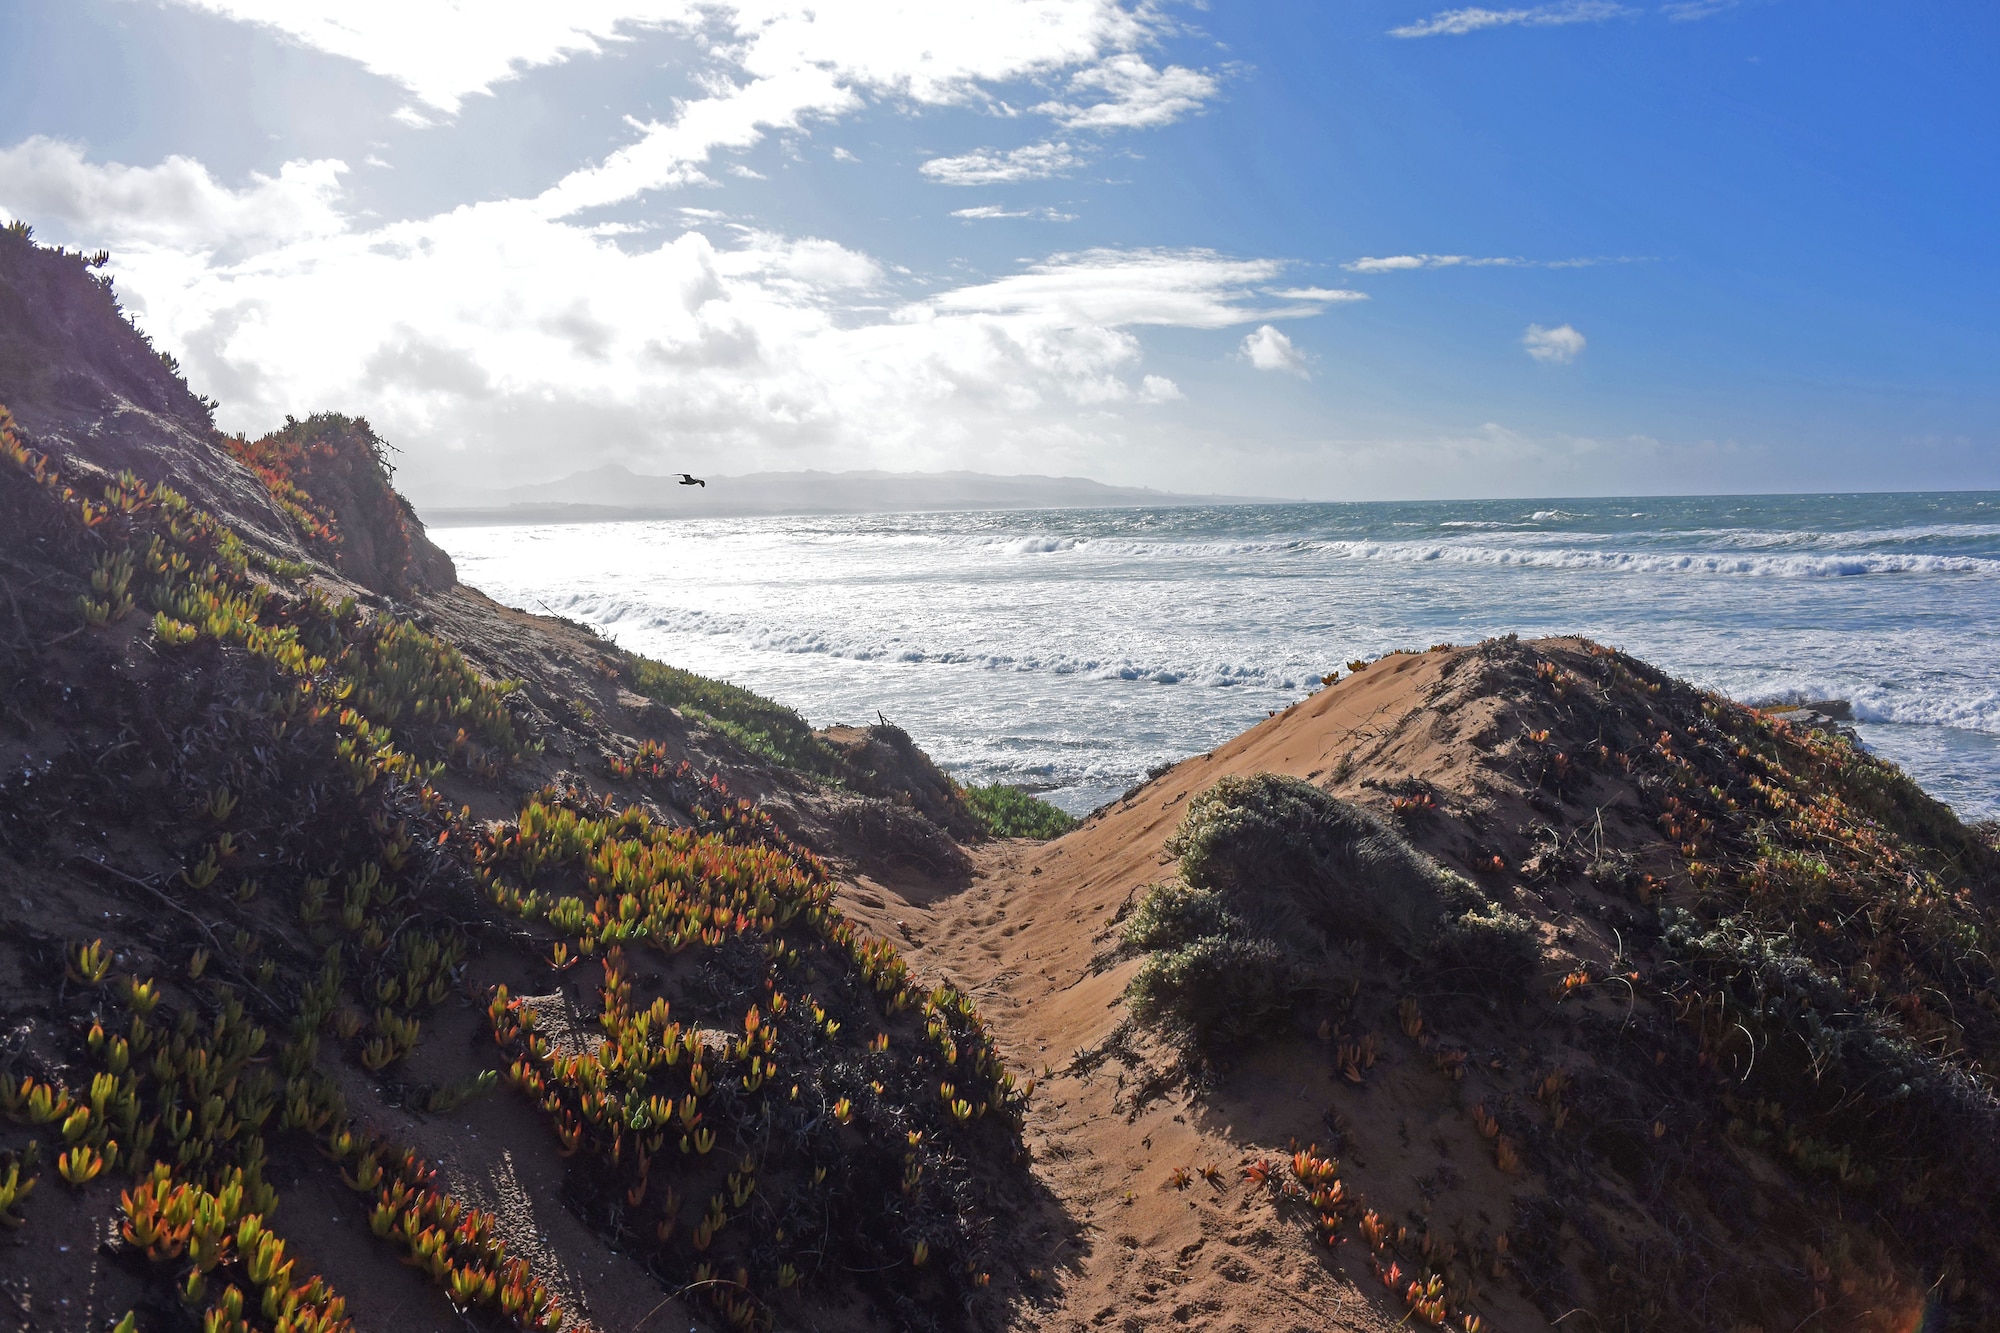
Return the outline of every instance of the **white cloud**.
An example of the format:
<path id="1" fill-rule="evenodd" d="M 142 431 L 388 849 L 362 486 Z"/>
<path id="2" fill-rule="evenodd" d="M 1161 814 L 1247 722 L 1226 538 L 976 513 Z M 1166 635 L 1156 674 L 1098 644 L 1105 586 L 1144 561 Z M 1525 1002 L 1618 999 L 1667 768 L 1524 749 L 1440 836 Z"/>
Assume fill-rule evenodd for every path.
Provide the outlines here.
<path id="1" fill-rule="evenodd" d="M 178 0 L 357 62 L 410 92 L 405 122 L 432 125 L 522 71 L 600 52 L 649 28 L 671 29 L 699 49 L 693 95 L 652 118 L 631 121 L 628 142 L 530 197 L 469 203 L 435 215 L 382 224 L 352 206 L 339 160 L 289 162 L 274 174 L 223 182 L 189 157 L 142 167 L 88 162 L 75 146 L 37 138 L 0 152 L 0 211 L 42 223 L 49 239 L 112 248 L 121 298 L 202 389 L 222 397 L 227 428 L 255 430 L 320 406 L 365 412 L 405 450 L 402 478 L 429 503 L 468 483 L 512 483 L 599 461 L 724 460 L 739 466 L 795 464 L 807 447 L 816 465 L 915 465 L 1055 442 L 1076 457 L 1116 432 L 1121 409 L 1180 400 L 1180 387 L 1147 369 L 1138 330 L 1164 325 L 1208 331 L 1311 315 L 1348 296 L 1323 288 L 1281 288 L 1283 262 L 1186 250 L 1097 250 L 1057 256 L 938 293 L 909 271 L 827 240 L 757 231 L 714 209 L 653 210 L 650 221 L 606 223 L 578 213 L 721 174 L 755 175 L 733 156 L 777 134 L 795 137 L 871 103 L 999 106 L 992 88 L 1024 82 L 1061 90 L 1046 113 L 1092 131 L 1164 124 L 1214 96 L 1214 77 L 1130 55 L 1169 30 L 1150 0 L 588 0 L 553 8 L 419 0 Z M 1052 140 L 933 159 L 923 173 L 939 183 L 982 185 L 1045 178 L 1080 168 L 1090 151 Z M 967 221 L 1015 215 L 1067 221 L 1054 209 L 961 209 Z"/>
<path id="2" fill-rule="evenodd" d="M 1534 260 L 1518 257 L 1486 257 L 1444 254 L 1405 254 L 1382 257 L 1366 257 L 1342 264 L 1342 268 L 1351 272 L 1374 274 L 1422 269 L 1454 267 L 1491 267 L 1565 269 L 1649 262 L 1642 258 L 1626 256 L 1586 257 L 1555 260 Z"/>
<path id="3" fill-rule="evenodd" d="M 964 155 L 931 159 L 922 164 L 920 171 L 942 185 L 976 186 L 1044 179 L 1063 174 L 1082 164 L 1083 159 L 1065 142 L 1045 142 L 1002 152 L 996 149 L 980 149 Z"/>
<path id="4" fill-rule="evenodd" d="M 448 0 L 178 0 L 188 5 L 277 31 L 300 43 L 359 62 L 410 91 L 422 105 L 397 113 L 407 124 L 427 125 L 524 70 L 599 52 L 643 29 L 669 29 L 698 42 L 710 61 L 695 78 L 704 95 L 682 101 L 668 119 L 629 120 L 637 139 L 545 191 L 538 204 L 559 216 L 630 199 L 646 191 L 705 183 L 712 152 L 748 149 L 773 132 L 798 131 L 885 97 L 921 107 L 995 101 L 987 85 L 1047 79 L 1071 70 L 1065 99 L 1042 108 L 1067 124 L 1096 130 L 1163 125 L 1198 107 L 1217 88 L 1213 76 L 1178 66 L 1156 69 L 1133 51 L 1168 30 L 1167 22 L 1149 3 L 1127 8 L 1117 0 L 977 0 L 949 5 L 909 0 L 580 0 L 562 6 L 480 5 Z M 983 184 L 1056 175 L 1079 164 L 1066 145 L 1050 143 L 1006 152 L 987 150 L 925 163 L 926 174 L 946 184 Z"/>
<path id="5" fill-rule="evenodd" d="M 303 45 L 354 60 L 378 75 L 402 86 L 425 105 L 445 114 L 455 113 L 466 96 L 482 92 L 528 68 L 557 63 L 577 55 L 594 54 L 632 28 L 690 19 L 692 6 L 672 0 L 567 0 L 562 4 L 467 4 L 457 0 L 347 0 L 337 5 L 297 0 L 180 0 L 185 5 L 277 31 Z"/>
<path id="6" fill-rule="evenodd" d="M 1600 22 L 1638 12 L 1610 0 L 1564 0 L 1560 3 L 1502 10 L 1474 7 L 1443 11 L 1431 18 L 1391 29 L 1389 35 L 1405 38 L 1466 34 L 1483 29 L 1504 26 L 1559 26 L 1581 23 Z"/>
<path id="7" fill-rule="evenodd" d="M 1380 273 L 1437 266 L 1448 263 L 1461 262 L 1462 257 L 1452 256 L 1434 256 L 1400 255 L 1374 258 L 1364 258 L 1343 264 L 1343 268 L 1349 271 L 1364 273 Z"/>
<path id="8" fill-rule="evenodd" d="M 1574 362 L 1587 346 L 1587 339 L 1569 323 L 1550 328 L 1536 324 L 1529 326 L 1522 338 L 1522 345 L 1531 357 L 1546 364 L 1566 365 Z"/>
<path id="9" fill-rule="evenodd" d="M 1217 81 L 1211 75 L 1179 66 L 1156 69 L 1136 53 L 1122 52 L 1078 72 L 1069 80 L 1069 101 L 1052 100 L 1032 108 L 1035 112 L 1052 116 L 1068 128 L 1099 129 L 1149 128 L 1165 125 L 1198 108 L 1217 92 Z"/>
<path id="10" fill-rule="evenodd" d="M 341 208 L 337 179 L 304 162 L 230 188 L 194 164 L 172 160 L 152 169 L 89 163 L 71 147 L 35 142 L 0 158 L 0 206 L 10 217 L 33 211 L 67 242 L 121 242 L 112 264 L 123 300 L 161 345 L 179 356 L 198 388 L 223 398 L 225 428 L 261 431 L 288 414 L 331 405 L 364 413 L 405 451 L 402 478 L 425 503 L 445 502 L 468 486 L 525 482 L 604 460 L 662 467 L 667 457 L 744 467 L 797 465 L 803 448 L 818 466 L 912 465 L 1002 456 L 1028 462 L 1052 439 L 1073 452 L 1117 436 L 1118 411 L 1179 400 L 1173 381 L 1148 370 L 1137 330 L 1158 325 L 1210 330 L 1317 311 L 1319 304 L 1268 309 L 1282 262 L 1194 251 L 1092 249 L 915 300 L 899 291 L 902 279 L 874 257 L 826 240 L 737 227 L 706 209 L 680 214 L 733 239 L 577 223 L 529 199 L 470 204 L 433 217 L 380 224 Z M 44 210 L 52 199 L 72 201 L 60 216 Z"/>
<path id="11" fill-rule="evenodd" d="M 1269 324 L 1264 324 L 1243 339 L 1239 347 L 1239 354 L 1255 368 L 1264 371 L 1280 371 L 1310 378 L 1305 356 L 1286 334 Z"/>
<path id="12" fill-rule="evenodd" d="M 437 113 L 454 114 L 465 99 L 532 68 L 596 53 L 641 29 L 666 27 L 718 38 L 712 48 L 760 79 L 816 61 L 839 71 L 843 79 L 931 103 L 964 100 L 969 82 L 1032 76 L 1136 45 L 1158 24 L 1152 14 L 1127 11 L 1113 0 L 989 0 L 985 4 L 938 6 L 915 0 L 817 0 L 805 4 L 776 0 L 567 0 L 560 5 L 424 0 L 178 0 L 183 4 L 276 31 L 304 45 L 349 59 L 400 85 Z"/>
<path id="13" fill-rule="evenodd" d="M 1095 250 L 1056 256 L 1023 272 L 934 296 L 926 305 L 939 311 L 1029 314 L 1089 326 L 1161 325 L 1214 329 L 1290 313 L 1263 310 L 1249 304 L 1255 286 L 1275 276 L 1283 266 L 1277 261 L 1232 259 L 1204 250 Z"/>
<path id="14" fill-rule="evenodd" d="M 574 171 L 542 194 L 537 202 L 553 214 L 564 215 L 633 198 L 649 190 L 705 182 L 702 165 L 715 148 L 744 150 L 760 142 L 768 131 L 801 128 L 808 119 L 829 117 L 859 107 L 860 97 L 825 68 L 810 66 L 732 86 L 712 96 L 683 104 L 672 122 L 632 122 L 642 137 L 596 164 Z"/>
<path id="15" fill-rule="evenodd" d="M 733 163 L 727 169 L 729 174 L 741 179 L 760 180 L 769 179 L 766 175 L 742 163 Z"/>
<path id="16" fill-rule="evenodd" d="M 332 159 L 285 163 L 276 178 L 253 173 L 247 187 L 233 191 L 218 183 L 200 162 L 174 155 L 153 168 L 90 165 L 77 145 L 37 136 L 0 152 L 0 182 L 6 182 L 0 203 L 14 215 L 45 224 L 58 223 L 108 246 L 165 245 L 200 251 L 339 233 L 346 223 L 335 206 L 346 164 Z"/>
<path id="17" fill-rule="evenodd" d="M 1316 287 L 1269 289 L 1268 294 L 1286 300 L 1333 304 L 1369 300 L 1369 294 L 1350 289 L 1331 289 Z"/>
<path id="18" fill-rule="evenodd" d="M 1031 218 L 1044 221 L 1074 221 L 1077 215 L 1061 212 L 1049 207 L 1022 209 L 1009 209 L 1002 205 L 981 205 L 951 211 L 951 216 L 967 221 Z"/>
<path id="19" fill-rule="evenodd" d="M 1662 11 L 1670 21 L 1681 22 L 1698 20 L 1738 7 L 1742 0 L 1675 0 L 1662 6 Z"/>
<path id="20" fill-rule="evenodd" d="M 790 238 L 773 232 L 745 229 L 742 234 L 744 243 L 738 250 L 719 253 L 717 269 L 727 277 L 757 276 L 768 282 L 793 284 L 800 294 L 852 291 L 873 292 L 882 288 L 887 275 L 875 259 L 830 241 L 814 238 Z"/>
<path id="21" fill-rule="evenodd" d="M 836 146 L 832 151 L 832 156 L 835 160 L 852 163 L 861 161 L 858 157 L 844 147 Z"/>
<path id="22" fill-rule="evenodd" d="M 622 35 L 643 28 L 669 28 L 701 40 L 713 63 L 697 79 L 707 94 L 682 102 L 669 120 L 632 121 L 638 140 L 545 191 L 540 206 L 564 214 L 629 199 L 647 190 L 702 183 L 708 156 L 716 149 L 746 149 L 773 131 L 795 130 L 859 108 L 867 98 L 891 98 L 924 107 L 987 100 L 986 85 L 1043 78 L 1081 66 L 1122 109 L 1102 114 L 1148 124 L 1185 102 L 1195 86 L 1186 71 L 1138 72 L 1118 58 L 1160 31 L 1165 22 L 1148 6 L 1128 10 L 1115 0 L 990 0 L 949 6 L 909 0 L 583 0 L 566 6 L 475 5 L 456 0 L 180 0 L 230 17 L 272 28 L 304 44 L 353 59 L 408 88 L 433 114 L 451 114 L 469 96 L 529 68 L 599 51 Z M 424 124 L 432 117 L 410 108 L 405 120 Z"/>
<path id="23" fill-rule="evenodd" d="M 1341 265 L 1345 270 L 1361 273 L 1379 273 L 1427 268 L 1448 267 L 1467 265 L 1512 266 L 1519 261 L 1503 258 L 1476 259 L 1470 256 L 1422 254 L 1363 258 Z"/>

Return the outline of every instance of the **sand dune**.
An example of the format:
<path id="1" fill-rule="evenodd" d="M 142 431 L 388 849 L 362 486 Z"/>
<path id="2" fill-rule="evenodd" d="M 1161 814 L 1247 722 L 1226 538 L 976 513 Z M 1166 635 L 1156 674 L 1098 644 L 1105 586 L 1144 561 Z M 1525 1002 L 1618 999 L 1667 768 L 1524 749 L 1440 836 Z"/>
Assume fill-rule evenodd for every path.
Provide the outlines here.
<path id="1" fill-rule="evenodd" d="M 1684 861 L 1646 806 L 1657 803 L 1615 763 L 1552 791 L 1532 776 L 1564 726 L 1602 725 L 1538 686 L 1537 668 L 1590 676 L 1614 659 L 1580 640 L 1439 650 L 1389 657 L 1142 786 L 1055 842 L 982 847 L 969 883 L 956 890 L 862 879 L 845 896 L 853 914 L 973 992 L 1016 1061 L 1048 1076 L 1028 1124 L 1036 1172 L 1083 1227 L 1081 1241 L 1018 1321 L 1032 1328 L 1374 1329 L 1409 1323 L 1405 1299 L 1381 1279 L 1382 1265 L 1433 1237 L 1471 1277 L 1473 1311 L 1491 1328 L 1571 1327 L 1564 1313 L 1648 1309 L 1633 1287 L 1634 1267 L 1674 1250 L 1658 1199 L 1642 1199 L 1647 1171 L 1612 1169 L 1563 1139 L 1576 1130 L 1545 1080 L 1625 1076 L 1601 1034 L 1606 1019 L 1672 1045 L 1649 958 L 1636 960 L 1628 894 L 1559 868 L 1577 849 L 1618 863 L 1622 880 L 1692 899 Z M 1545 973 L 1526 1002 L 1501 1011 L 1380 961 L 1357 966 L 1354 1008 L 1333 1026 L 1372 1039 L 1381 1055 L 1360 1086 L 1341 1076 L 1331 1041 L 1287 1027 L 1200 1090 L 1170 1075 L 1171 1052 L 1128 1024 L 1124 992 L 1138 961 L 1106 963 L 1121 917 L 1146 887 L 1176 873 L 1165 845 L 1191 799 L 1225 775 L 1289 774 L 1386 813 L 1395 790 L 1427 792 L 1439 811 L 1406 821 L 1414 840 L 1448 866 L 1491 885 L 1541 930 Z M 1663 1103 L 1657 1128 L 1640 1124 L 1637 1137 L 1724 1162 L 1764 1229 L 1745 1232 L 1690 1183 L 1677 1184 L 1677 1213 L 1742 1247 L 1715 1268 L 1725 1285 L 1751 1270 L 1796 1274 L 1834 1243 L 1796 1184 L 1697 1116 Z M 1246 1165 L 1312 1144 L 1340 1158 L 1344 1183 L 1407 1239 L 1376 1256 L 1349 1225 L 1331 1249 L 1312 1239 L 1301 1208 L 1246 1180 Z M 1875 1249 L 1832 1300 L 1844 1327 L 1896 1327 L 1917 1301 L 1907 1268 Z M 1516 1136 L 1543 1136 L 1550 1151 L 1505 1172 L 1476 1118 L 1489 1104 Z M 1653 1308 L 1654 1326 L 1700 1326 L 1723 1315 Z M 1555 1000 L 1544 988 L 1571 974 L 1599 979 Z M 1460 1079 L 1440 1073 L 1439 1052 L 1470 1051 Z M 1431 1021 L 1414 1039 L 1406 1034 L 1405 999 Z M 1798 1299 L 1771 1282 L 1771 1306 Z"/>

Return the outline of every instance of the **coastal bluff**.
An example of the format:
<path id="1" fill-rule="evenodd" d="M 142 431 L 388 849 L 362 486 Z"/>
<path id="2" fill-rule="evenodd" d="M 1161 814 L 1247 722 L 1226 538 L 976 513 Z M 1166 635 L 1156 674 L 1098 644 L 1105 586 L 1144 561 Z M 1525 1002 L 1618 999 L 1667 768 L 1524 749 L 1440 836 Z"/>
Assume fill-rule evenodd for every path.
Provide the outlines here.
<path id="1" fill-rule="evenodd" d="M 90 258 L 37 246 L 20 226 L 0 234 L 0 1157 L 0 1290 L 20 1327 L 74 1330 L 775 1329 L 1982 1329 L 2000 1323 L 2000 991 L 1995 832 L 1967 825 L 1836 725 L 1749 709 L 1578 637 L 1437 645 L 1329 670 L 1321 688 L 1227 743 L 1169 766 L 1053 839 L 999 837 L 909 736 L 889 725 L 815 729 L 783 704 L 631 654 L 585 626 L 500 605 L 464 585 L 395 489 L 383 443 L 363 420 L 324 412 L 238 439 L 127 322 Z"/>

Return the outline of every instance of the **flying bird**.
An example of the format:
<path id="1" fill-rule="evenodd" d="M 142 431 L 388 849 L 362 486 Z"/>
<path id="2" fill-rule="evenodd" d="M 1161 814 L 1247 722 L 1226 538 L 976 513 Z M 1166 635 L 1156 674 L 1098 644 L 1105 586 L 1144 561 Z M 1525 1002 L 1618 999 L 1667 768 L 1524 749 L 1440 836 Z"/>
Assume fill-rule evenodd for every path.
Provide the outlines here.
<path id="1" fill-rule="evenodd" d="M 679 484 L 683 486 L 701 486 L 705 488 L 705 480 L 693 477 L 690 473 L 682 472 L 679 476 Z"/>

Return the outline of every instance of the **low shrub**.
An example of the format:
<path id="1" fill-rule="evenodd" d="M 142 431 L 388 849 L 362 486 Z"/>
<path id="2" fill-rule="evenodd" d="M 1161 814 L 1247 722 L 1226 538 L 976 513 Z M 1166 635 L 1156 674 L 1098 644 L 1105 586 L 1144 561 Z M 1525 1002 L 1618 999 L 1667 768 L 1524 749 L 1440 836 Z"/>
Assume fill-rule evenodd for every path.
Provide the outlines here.
<path id="1" fill-rule="evenodd" d="M 840 778 L 845 771 L 839 755 L 819 737 L 796 711 L 735 685 L 669 666 L 632 654 L 625 655 L 626 681 L 633 690 L 730 737 L 754 754 L 822 778 Z"/>
<path id="2" fill-rule="evenodd" d="M 1226 893 L 1234 909 L 1272 934 L 1291 933 L 1303 922 L 1318 928 L 1329 940 L 1366 939 L 1409 957 L 1422 953 L 1449 907 L 1465 908 L 1479 901 L 1470 886 L 1432 861 L 1377 815 L 1295 778 L 1262 773 L 1247 778 L 1227 777 L 1192 800 L 1180 827 L 1166 845 L 1167 854 L 1180 857 L 1182 877 L 1192 885 Z"/>
<path id="3" fill-rule="evenodd" d="M 1078 821 L 1064 811 L 1016 787 L 1001 783 L 966 788 L 964 792 L 965 803 L 989 834 L 996 837 L 1047 839 L 1058 837 L 1076 827 Z"/>
<path id="4" fill-rule="evenodd" d="M 1454 988 L 1517 998 L 1523 994 L 1540 967 L 1541 951 L 1534 925 L 1522 916 L 1493 907 L 1470 910 L 1441 926 L 1426 952 L 1435 979 Z"/>
<path id="5" fill-rule="evenodd" d="M 1181 878 L 1151 888 L 1141 900 L 1122 931 L 1120 951 L 1148 953 L 1126 994 L 1135 1018 L 1161 1026 L 1191 1056 L 1212 1060 L 1223 1047 L 1252 1041 L 1271 1032 L 1275 1016 L 1292 1014 L 1309 994 L 1340 989 L 1333 970 L 1355 941 L 1383 949 L 1464 990 L 1520 996 L 1541 957 L 1534 928 L 1526 919 L 1499 909 L 1468 881 L 1442 868 L 1376 815 L 1296 779 L 1264 773 L 1246 778 L 1228 777 L 1194 798 L 1165 850 L 1181 858 Z"/>
<path id="6" fill-rule="evenodd" d="M 1209 935 L 1175 949 L 1150 954 L 1136 973 L 1126 993 L 1132 1014 L 1142 1022 L 1157 1024 L 1191 1050 L 1211 1059 L 1227 1047 L 1245 1045 L 1268 1033 L 1274 1021 L 1291 1015 L 1306 990 L 1306 979 L 1290 954 L 1273 940 Z"/>
<path id="7" fill-rule="evenodd" d="M 1229 935 L 1238 924 L 1228 911 L 1222 896 L 1211 890 L 1194 888 L 1176 879 L 1151 888 L 1130 917 L 1122 934 L 1122 944 L 1130 950 L 1149 951 L 1179 948 L 1205 936 Z"/>

